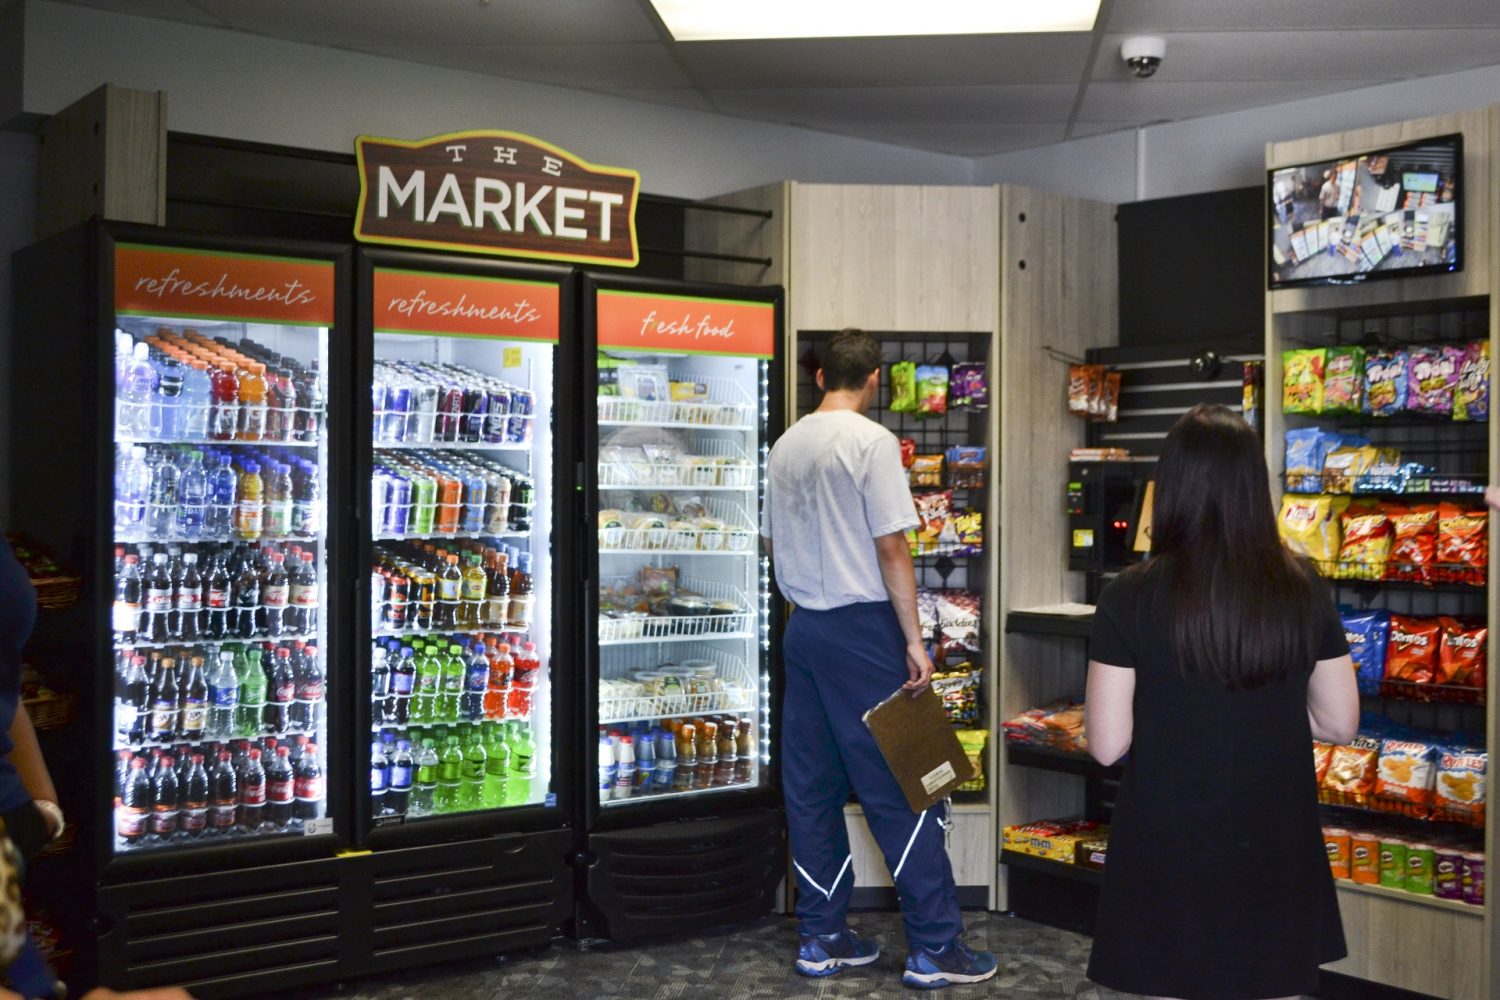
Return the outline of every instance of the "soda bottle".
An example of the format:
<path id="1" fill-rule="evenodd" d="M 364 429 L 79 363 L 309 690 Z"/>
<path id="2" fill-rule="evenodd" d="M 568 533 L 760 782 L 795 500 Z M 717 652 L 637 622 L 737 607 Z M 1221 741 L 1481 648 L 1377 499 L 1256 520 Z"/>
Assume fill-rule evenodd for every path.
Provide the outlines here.
<path id="1" fill-rule="evenodd" d="M 470 651 L 464 689 L 460 707 L 460 717 L 471 722 L 477 722 L 485 718 L 484 703 L 486 698 L 490 669 L 490 664 L 484 652 L 484 645 L 478 641 L 470 645 Z"/>
<path id="2" fill-rule="evenodd" d="M 503 628 L 508 619 L 510 587 L 506 553 L 491 549 L 488 553 L 486 595 L 486 601 L 482 619 L 484 626 L 492 628 Z"/>
<path id="3" fill-rule="evenodd" d="M 385 797 L 385 808 L 398 815 L 407 815 L 413 788 L 415 764 L 409 739 L 399 739 L 396 743 L 394 752 L 389 758 L 390 763 L 389 782 Z"/>
<path id="4" fill-rule="evenodd" d="M 375 739 L 371 745 L 370 786 L 371 800 L 371 816 L 380 816 L 388 810 L 386 799 L 388 791 L 390 775 L 390 762 L 385 753 L 383 742 Z"/>
<path id="5" fill-rule="evenodd" d="M 204 532 L 207 536 L 215 538 L 228 538 L 231 532 L 238 480 L 231 466 L 231 456 L 226 453 L 220 453 L 214 456 L 212 468 L 207 473 L 207 498 L 206 502 Z"/>
<path id="6" fill-rule="evenodd" d="M 245 461 L 242 466 L 237 485 L 234 513 L 234 536 L 240 539 L 253 541 L 262 537 L 264 521 L 264 483 L 260 473 L 260 464 L 254 461 Z"/>
<path id="7" fill-rule="evenodd" d="M 318 466 L 311 461 L 303 460 L 300 464 L 301 475 L 294 478 L 291 529 L 292 534 L 302 537 L 316 536 L 321 530 L 322 520 L 321 486 Z"/>
<path id="8" fill-rule="evenodd" d="M 240 571 L 233 584 L 233 633 L 237 638 L 248 639 L 253 638 L 258 634 L 261 597 L 261 578 L 252 560 L 247 558 L 243 561 Z"/>
<path id="9" fill-rule="evenodd" d="M 209 819 L 208 825 L 211 832 L 217 835 L 227 836 L 235 825 L 238 800 L 238 777 L 231 762 L 231 752 L 219 751 L 211 782 Z"/>
<path id="10" fill-rule="evenodd" d="M 285 441 L 289 439 L 290 430 L 288 401 L 286 397 L 290 389 L 290 378 L 284 369 L 268 367 L 265 374 L 267 393 L 267 402 L 265 418 L 265 441 Z"/>
<path id="11" fill-rule="evenodd" d="M 208 738 L 220 740 L 232 738 L 235 734 L 235 724 L 239 698 L 239 680 L 233 666 L 234 653 L 220 650 L 216 663 L 212 664 L 207 680 L 208 696 L 208 714 L 205 733 Z"/>
<path id="12" fill-rule="evenodd" d="M 296 679 L 291 660 L 291 650 L 283 646 L 275 649 L 269 685 L 266 692 L 265 727 L 269 731 L 281 736 L 289 730 L 291 721 L 291 711 L 296 695 Z"/>
<path id="13" fill-rule="evenodd" d="M 175 608 L 170 630 L 172 637 L 186 642 L 197 642 L 202 636 L 201 622 L 202 618 L 204 580 L 197 565 L 198 557 L 196 553 L 186 553 L 183 557 L 183 567 L 181 579 L 177 582 Z"/>
<path id="14" fill-rule="evenodd" d="M 412 696 L 417 677 L 417 669 L 414 650 L 410 648 L 400 648 L 399 654 L 394 655 L 394 664 L 391 669 L 388 693 L 385 702 L 385 720 L 405 727 L 412 719 Z M 396 650 L 394 643 L 390 649 Z"/>
<path id="15" fill-rule="evenodd" d="M 238 372 L 239 406 L 237 439 L 243 441 L 259 441 L 263 439 L 265 431 L 267 403 L 266 396 L 265 364 L 252 361 Z"/>
<path id="16" fill-rule="evenodd" d="M 151 485 L 152 468 L 148 462 L 146 448 L 136 445 L 128 449 L 118 467 L 115 488 L 115 525 L 118 532 L 131 534 L 140 533 L 146 526 L 146 517 Z"/>
<path id="17" fill-rule="evenodd" d="M 509 749 L 503 739 L 502 726 L 498 723 L 492 722 L 486 724 L 486 736 L 485 747 L 486 757 L 483 782 L 480 799 L 481 805 L 487 808 L 498 808 L 505 804 L 506 788 L 509 777 Z"/>
<path id="18" fill-rule="evenodd" d="M 263 812 L 267 799 L 267 774 L 261 762 L 261 749 L 252 747 L 247 750 L 243 771 L 238 775 L 239 791 L 239 824 L 245 831 L 254 832 L 261 828 Z"/>
<path id="19" fill-rule="evenodd" d="M 278 829 L 286 829 L 291 823 L 295 800 L 294 777 L 289 758 L 289 748 L 283 745 L 277 747 L 266 768 L 266 817 L 270 824 Z"/>
<path id="20" fill-rule="evenodd" d="M 142 610 L 143 586 L 139 565 L 139 558 L 136 554 L 125 555 L 123 568 L 115 582 L 115 591 L 111 617 L 113 642 L 118 643 L 136 643 Z"/>
<path id="21" fill-rule="evenodd" d="M 291 530 L 293 519 L 293 489 L 289 465 L 281 462 L 270 462 L 268 466 L 264 484 L 266 496 L 264 511 L 264 533 L 268 536 L 278 538 L 287 536 Z"/>
<path id="22" fill-rule="evenodd" d="M 180 471 L 170 451 L 165 451 L 157 454 L 157 460 L 153 463 L 147 505 L 148 530 L 153 537 L 166 538 L 172 535 L 176 527 L 179 496 Z"/>
<path id="23" fill-rule="evenodd" d="M 303 650 L 296 672 L 295 701 L 292 707 L 291 727 L 295 730 L 305 732 L 316 732 L 320 727 L 324 687 L 324 674 L 316 645 L 306 645 Z"/>
<path id="24" fill-rule="evenodd" d="M 264 729 L 265 704 L 267 699 L 268 681 L 261 660 L 261 651 L 257 649 L 246 650 L 246 661 L 244 673 L 241 677 L 238 701 L 239 733 L 245 737 L 258 737 Z"/>
<path id="25" fill-rule="evenodd" d="M 432 643 L 422 650 L 415 663 L 415 689 L 410 712 L 410 722 L 417 724 L 429 724 L 440 720 L 438 702 L 442 680 L 443 665 L 437 654 L 437 643 Z"/>
<path id="26" fill-rule="evenodd" d="M 185 680 L 181 685 L 181 699 L 178 731 L 183 739 L 192 742 L 202 741 L 206 719 L 208 693 L 203 674 L 204 656 L 195 655 L 190 658 L 188 672 Z M 191 763 L 185 756 L 179 760 L 189 765 Z"/>
<path id="27" fill-rule="evenodd" d="M 179 717 L 180 687 L 177 681 L 174 658 L 164 657 L 160 662 L 157 677 L 153 685 L 151 739 L 157 742 L 168 742 L 174 738 Z"/>
<path id="28" fill-rule="evenodd" d="M 370 688 L 371 694 L 371 723 L 378 726 L 383 722 L 394 722 L 394 710 L 388 716 L 386 706 L 388 698 L 393 698 L 392 669 L 393 656 L 383 641 L 378 639 L 372 644 L 371 655 Z"/>
<path id="29" fill-rule="evenodd" d="M 208 775 L 203 763 L 203 754 L 193 753 L 182 792 L 182 805 L 180 824 L 183 834 L 193 839 L 203 835 L 207 829 L 210 794 L 210 784 Z"/>
<path id="30" fill-rule="evenodd" d="M 492 636 L 487 642 L 489 663 L 489 671 L 484 703 L 484 717 L 494 720 L 503 719 L 507 713 L 508 702 L 514 666 L 510 653 L 510 646 L 505 643 L 497 643 Z"/>
<path id="31" fill-rule="evenodd" d="M 457 614 L 461 597 L 462 575 L 458 567 L 458 555 L 450 554 L 445 559 L 441 570 L 437 576 L 437 597 L 434 609 L 434 627 L 441 629 L 453 628 L 457 623 Z"/>
<path id="32" fill-rule="evenodd" d="M 164 551 L 153 554 L 151 568 L 145 580 L 142 620 L 143 632 L 140 637 L 143 641 L 158 643 L 166 642 L 170 634 L 169 620 L 173 602 L 173 586 L 168 562 L 169 556 Z"/>
<path id="33" fill-rule="evenodd" d="M 291 630 L 297 633 L 310 636 L 317 634 L 320 602 L 319 586 L 311 555 L 305 553 L 302 558 L 295 560 L 289 578 L 289 612 L 291 616 Z"/>
<path id="34" fill-rule="evenodd" d="M 532 707 L 533 692 L 540 670 L 540 662 L 535 649 L 535 643 L 528 641 L 523 643 L 519 652 L 513 655 L 514 669 L 508 707 L 508 713 L 511 717 L 523 719 L 529 717 Z"/>
<path id="35" fill-rule="evenodd" d="M 518 559 L 519 565 L 512 575 L 510 603 L 508 613 L 508 627 L 521 631 L 529 630 L 531 622 L 534 603 L 530 553 L 521 553 Z"/>
<path id="36" fill-rule="evenodd" d="M 676 770 L 676 744 L 675 735 L 669 730 L 661 728 L 656 735 L 656 772 L 654 778 L 654 790 L 659 793 L 670 791 L 674 787 Z"/>
<path id="37" fill-rule="evenodd" d="M 219 441 L 229 441 L 235 438 L 239 420 L 238 405 L 239 383 L 233 363 L 226 360 L 218 363 L 209 369 L 211 389 L 211 406 L 209 424 L 210 437 Z"/>
<path id="38" fill-rule="evenodd" d="M 636 795 L 647 795 L 654 792 L 656 763 L 656 742 L 654 734 L 648 731 L 640 734 L 636 740 L 636 755 L 634 781 L 634 787 Z"/>
<path id="39" fill-rule="evenodd" d="M 294 770 L 295 818 L 303 821 L 316 820 L 322 813 L 325 788 L 316 744 L 309 742 L 304 745 L 301 754 L 297 759 Z"/>
<path id="40" fill-rule="evenodd" d="M 273 552 L 261 585 L 261 607 L 258 633 L 275 638 L 288 633 L 286 617 L 289 597 L 289 580 L 285 569 L 284 554 L 280 552 Z"/>
<path id="41" fill-rule="evenodd" d="M 461 646 L 456 642 L 448 644 L 443 662 L 437 713 L 437 718 L 441 721 L 451 723 L 459 721 L 461 717 L 461 707 L 468 671 L 468 661 Z"/>
<path id="42" fill-rule="evenodd" d="M 508 804 L 526 804 L 531 800 L 532 784 L 536 772 L 535 749 L 528 724 L 524 722 L 512 720 L 505 724 L 510 727 L 507 740 L 510 748 L 511 765 L 507 787 Z"/>
<path id="43" fill-rule="evenodd" d="M 215 554 L 206 576 L 204 597 L 203 632 L 208 639 L 223 639 L 229 637 L 231 633 L 229 620 L 231 612 L 232 589 L 230 577 L 224 561 L 224 554 L 222 550 Z"/>
<path id="44" fill-rule="evenodd" d="M 153 782 L 152 793 L 153 809 L 150 820 L 150 834 L 153 839 L 163 841 L 174 839 L 177 835 L 180 811 L 180 790 L 173 759 L 170 755 L 162 755 Z"/>
<path id="45" fill-rule="evenodd" d="M 482 568 L 479 555 L 471 553 L 468 557 L 465 567 L 461 572 L 461 583 L 460 604 L 458 610 L 459 626 L 467 628 L 474 628 L 482 624 L 482 617 L 486 604 L 487 578 Z"/>
<path id="46" fill-rule="evenodd" d="M 483 788 L 486 778 L 487 753 L 480 737 L 476 733 L 470 739 L 464 751 L 464 757 L 459 795 L 459 808 L 465 810 L 477 809 L 481 806 Z"/>
<path id="47" fill-rule="evenodd" d="M 616 776 L 612 799 L 630 799 L 635 785 L 635 763 L 634 740 L 630 735 L 621 735 L 615 743 L 616 759 Z"/>
<path id="48" fill-rule="evenodd" d="M 133 345 L 131 359 L 126 364 L 118 391 L 117 420 L 120 436 L 135 439 L 144 439 L 150 436 L 152 400 L 159 374 L 150 361 L 150 347 L 144 341 Z"/>
<path id="49" fill-rule="evenodd" d="M 462 776 L 464 756 L 458 736 L 446 736 L 444 747 L 438 756 L 438 780 L 433 811 L 439 813 L 451 812 L 457 809 Z"/>
<path id="50" fill-rule="evenodd" d="M 134 756 L 130 761 L 128 777 L 124 781 L 120 804 L 116 810 L 116 833 L 127 846 L 139 843 L 147 836 L 149 819 L 154 810 L 152 783 L 146 772 L 146 760 Z"/>
<path id="51" fill-rule="evenodd" d="M 206 524 L 209 499 L 209 486 L 208 475 L 203 466 L 201 452 L 195 450 L 188 453 L 180 475 L 178 488 L 180 501 L 177 514 L 177 531 L 180 536 L 187 539 L 196 539 L 202 535 Z"/>
<path id="52" fill-rule="evenodd" d="M 146 739 L 152 723 L 152 705 L 150 685 L 145 672 L 145 657 L 127 652 L 125 656 L 127 664 L 123 682 L 122 700 L 118 713 L 117 731 L 127 742 L 138 744 Z"/>

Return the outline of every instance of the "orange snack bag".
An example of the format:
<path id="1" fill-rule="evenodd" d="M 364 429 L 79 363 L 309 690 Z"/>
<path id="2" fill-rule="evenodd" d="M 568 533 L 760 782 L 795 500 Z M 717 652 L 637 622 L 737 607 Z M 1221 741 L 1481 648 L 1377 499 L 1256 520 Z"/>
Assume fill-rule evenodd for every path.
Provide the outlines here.
<path id="1" fill-rule="evenodd" d="M 1438 666 L 1435 676 L 1436 683 L 1467 687 L 1483 688 L 1485 684 L 1488 627 L 1482 625 L 1470 627 L 1451 617 L 1440 617 L 1441 633 Z"/>
<path id="2" fill-rule="evenodd" d="M 1324 827 L 1323 832 L 1330 867 L 1333 877 L 1337 879 L 1350 879 L 1351 834 L 1347 829 L 1334 827 Z"/>
<path id="3" fill-rule="evenodd" d="M 1483 587 L 1486 578 L 1488 558 L 1488 516 L 1484 510 L 1464 510 L 1453 504 L 1445 503 L 1439 506 L 1433 577 L 1436 581 L 1465 583 Z"/>
<path id="4" fill-rule="evenodd" d="M 1320 797 L 1327 803 L 1336 805 L 1365 806 L 1369 804 L 1374 790 L 1380 741 L 1360 734 L 1349 746 L 1335 746 L 1322 786 L 1323 793 Z"/>
<path id="5" fill-rule="evenodd" d="M 1334 746 L 1329 743 L 1313 740 L 1313 757 L 1316 783 L 1321 786 L 1323 782 L 1331 762 Z"/>
<path id="6" fill-rule="evenodd" d="M 1432 682 L 1437 672 L 1441 627 L 1437 620 L 1392 615 L 1390 633 L 1386 651 L 1385 679 L 1426 685 Z"/>
<path id="7" fill-rule="evenodd" d="M 1377 797 L 1384 800 L 1411 804 L 1420 807 L 1420 814 L 1424 817 L 1433 800 L 1435 770 L 1434 759 L 1437 748 L 1431 744 L 1413 740 L 1387 739 L 1381 745 L 1375 792 Z"/>
<path id="8" fill-rule="evenodd" d="M 1393 537 L 1385 578 L 1389 580 L 1400 580 L 1425 583 L 1431 581 L 1432 565 L 1436 557 L 1438 509 L 1434 506 L 1424 505 L 1407 509 L 1389 508 L 1388 512 L 1393 531 Z"/>

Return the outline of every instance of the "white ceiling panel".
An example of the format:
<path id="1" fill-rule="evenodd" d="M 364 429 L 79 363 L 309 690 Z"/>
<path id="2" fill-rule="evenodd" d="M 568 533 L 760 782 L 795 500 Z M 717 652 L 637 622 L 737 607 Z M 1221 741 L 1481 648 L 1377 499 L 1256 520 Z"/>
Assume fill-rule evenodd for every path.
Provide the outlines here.
<path id="1" fill-rule="evenodd" d="M 1377 29 L 1500 27 L 1500 4 L 1493 0 L 1115 0 L 1105 29 L 1111 32 L 1144 32 L 1149 33 L 1206 31 L 1326 29 L 1330 30 Z"/>
<path id="2" fill-rule="evenodd" d="M 983 157 L 1019 149 L 1030 148 L 1062 141 L 1064 130 L 1061 124 L 998 125 L 965 125 L 931 121 L 888 126 L 880 125 L 862 127 L 853 137 L 900 146 L 966 157 Z"/>
<path id="3" fill-rule="evenodd" d="M 697 89 L 689 88 L 618 88 L 611 91 L 615 95 L 623 98 L 672 107 L 710 112 L 715 110 L 706 96 Z"/>
<path id="4" fill-rule="evenodd" d="M 118 13 L 154 19 L 220 27 L 227 26 L 223 18 L 203 8 L 192 0 L 63 0 L 78 6 L 84 6 Z"/>
<path id="5" fill-rule="evenodd" d="M 432 65 L 440 65 L 501 77 L 586 90 L 610 90 L 627 87 L 664 88 L 687 86 L 690 82 L 664 47 L 657 43 L 568 45 L 360 46 L 360 51 Z"/>
<path id="6" fill-rule="evenodd" d="M 930 121 L 957 124 L 1020 123 L 1034 124 L 1065 121 L 1077 88 L 1069 85 L 1020 85 L 995 87 L 862 88 L 710 91 L 709 95 L 718 109 L 727 114 L 835 130 L 833 125 L 905 124 Z"/>
<path id="7" fill-rule="evenodd" d="M 1179 81 L 1239 81 L 1395 79 L 1419 74 L 1421 67 L 1443 65 L 1451 72 L 1500 62 L 1500 28 L 1463 30 L 1449 29 L 1397 31 L 1294 32 L 1166 33 L 1166 57 L 1156 75 L 1142 85 Z M 1132 80 L 1119 52 L 1126 35 L 1106 35 L 1094 71 L 1095 80 Z"/>
<path id="8" fill-rule="evenodd" d="M 772 87 L 838 87 L 968 85 L 1077 82 L 1084 74 L 1091 38 L 1088 34 L 1046 34 L 1019 36 L 908 38 L 803 39 L 771 42 L 719 42 L 676 45 L 676 52 L 698 84 L 708 89 Z"/>
<path id="9" fill-rule="evenodd" d="M 1094 82 L 1088 88 L 1078 115 L 1080 120 L 1158 122 L 1200 117 L 1374 85 L 1382 81 L 1365 79 L 1340 81 L 1224 82 L 1169 82 L 1160 80 L 1119 82 Z"/>
<path id="10" fill-rule="evenodd" d="M 1132 130 L 1144 123 L 1135 121 L 1075 121 L 1073 125 L 1069 138 L 1076 139 L 1116 132 Z"/>

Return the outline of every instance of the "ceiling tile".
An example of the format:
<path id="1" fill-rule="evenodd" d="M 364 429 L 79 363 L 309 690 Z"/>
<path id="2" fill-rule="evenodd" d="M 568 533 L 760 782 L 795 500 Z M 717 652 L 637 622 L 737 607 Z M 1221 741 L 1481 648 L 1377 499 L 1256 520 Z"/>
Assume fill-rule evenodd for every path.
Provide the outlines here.
<path id="1" fill-rule="evenodd" d="M 636 100 L 647 103 L 708 112 L 715 110 L 707 98 L 698 90 L 689 88 L 616 88 L 612 92 L 615 96 Z"/>
<path id="2" fill-rule="evenodd" d="M 1080 120 L 1103 121 L 1131 121 L 1144 124 L 1210 115 L 1323 95 L 1378 84 L 1380 80 L 1364 79 L 1339 81 L 1171 82 L 1153 79 L 1149 81 L 1095 82 L 1088 86 L 1078 116 Z"/>
<path id="3" fill-rule="evenodd" d="M 1141 123 L 1132 121 L 1074 121 L 1069 138 L 1076 139 L 1135 129 Z"/>
<path id="4" fill-rule="evenodd" d="M 706 92 L 717 108 L 725 114 L 833 130 L 840 125 L 859 126 L 874 123 L 940 122 L 961 125 L 1000 123 L 1061 123 L 1067 119 L 1077 88 L 1071 85 L 986 86 L 980 87 L 814 88 L 747 90 L 713 90 Z"/>
<path id="5" fill-rule="evenodd" d="M 824 131 L 887 144 L 965 157 L 979 157 L 1062 142 L 1064 131 L 1063 124 L 996 125 L 957 125 L 940 121 L 889 124 L 873 123 L 853 128 L 828 128 Z"/>
<path id="6" fill-rule="evenodd" d="M 689 81 L 661 43 L 548 45 L 377 46 L 361 45 L 359 51 L 431 65 L 439 65 L 500 77 L 588 90 L 611 89 L 624 87 L 663 88 L 687 86 Z"/>
<path id="7" fill-rule="evenodd" d="M 1316 28 L 1340 31 L 1379 28 L 1500 27 L 1500 5 L 1491 0 L 1441 0 L 1437 2 L 1414 2 L 1410 0 L 1220 0 L 1115 0 L 1106 27 L 1108 31 L 1158 34 L 1167 31 L 1290 30 Z"/>
<path id="8" fill-rule="evenodd" d="M 200 6 L 240 29 L 274 37 L 344 48 L 379 45 L 622 43 L 660 41 L 661 37 L 651 18 L 632 0 L 356 0 L 194 0 Z"/>
<path id="9" fill-rule="evenodd" d="M 1500 62 L 1500 29 L 1386 31 L 1356 30 L 1338 33 L 1335 45 L 1329 32 L 1282 32 L 1166 33 L 1166 59 L 1150 83 L 1181 81 L 1239 81 L 1391 79 L 1449 72 Z M 1118 52 L 1127 35 L 1112 34 L 1105 36 L 1095 67 L 1095 80 L 1133 80 Z"/>
<path id="10" fill-rule="evenodd" d="M 820 39 L 802 39 L 749 42 L 675 43 L 675 51 L 698 84 L 706 88 L 924 86 L 1076 82 L 1083 74 L 1090 45 L 1090 35 L 1077 33 L 1016 36 Z"/>
<path id="11" fill-rule="evenodd" d="M 61 0 L 72 5 L 147 18 L 221 27 L 226 26 L 225 19 L 204 9 L 190 0 Z"/>

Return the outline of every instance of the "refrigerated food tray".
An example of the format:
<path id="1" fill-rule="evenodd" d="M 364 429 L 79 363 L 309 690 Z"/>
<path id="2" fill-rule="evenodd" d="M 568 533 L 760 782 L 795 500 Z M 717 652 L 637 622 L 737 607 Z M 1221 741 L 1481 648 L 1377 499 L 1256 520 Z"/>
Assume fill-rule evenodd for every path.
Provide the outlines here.
<path id="1" fill-rule="evenodd" d="M 678 582 L 678 595 L 697 595 L 710 602 L 733 606 L 737 610 L 711 614 L 669 615 L 653 615 L 637 612 L 622 612 L 612 616 L 601 612 L 598 627 L 600 645 L 703 637 L 711 638 L 753 634 L 755 627 L 755 613 L 743 591 L 729 584 L 683 577 Z M 634 576 L 601 580 L 601 590 L 624 591 L 639 585 Z"/>
<path id="2" fill-rule="evenodd" d="M 687 447 L 691 453 L 677 457 L 653 457 L 647 449 L 654 442 L 643 442 L 639 445 L 602 445 L 598 467 L 598 489 L 676 489 L 685 488 L 735 490 L 749 490 L 756 486 L 755 466 L 739 444 L 731 439 L 694 435 Z"/>
<path id="3" fill-rule="evenodd" d="M 707 399 L 678 401 L 642 399 L 637 397 L 598 396 L 598 420 L 601 425 L 645 424 L 674 427 L 695 427 L 710 426 L 753 429 L 752 422 L 756 414 L 754 402 L 740 383 L 732 378 L 677 374 L 673 380 L 694 382 L 705 386 Z"/>
<path id="4" fill-rule="evenodd" d="M 756 682 L 743 658 L 703 644 L 682 647 L 669 663 L 652 664 L 634 650 L 617 648 L 606 651 L 602 657 L 599 690 L 599 724 L 612 724 L 711 713 L 753 714 L 757 706 Z M 675 684 L 668 680 L 668 674 L 676 674 Z"/>
<path id="5" fill-rule="evenodd" d="M 598 535 L 601 552 L 618 552 L 651 554 L 662 551 L 689 552 L 723 552 L 744 553 L 753 551 L 756 531 L 752 520 L 742 505 L 710 496 L 703 503 L 709 517 L 695 520 L 675 520 L 647 513 L 620 513 L 616 519 L 625 523 L 608 527 L 602 526 L 607 512 L 602 512 Z M 723 526 L 705 525 L 704 521 L 718 522 Z"/>

